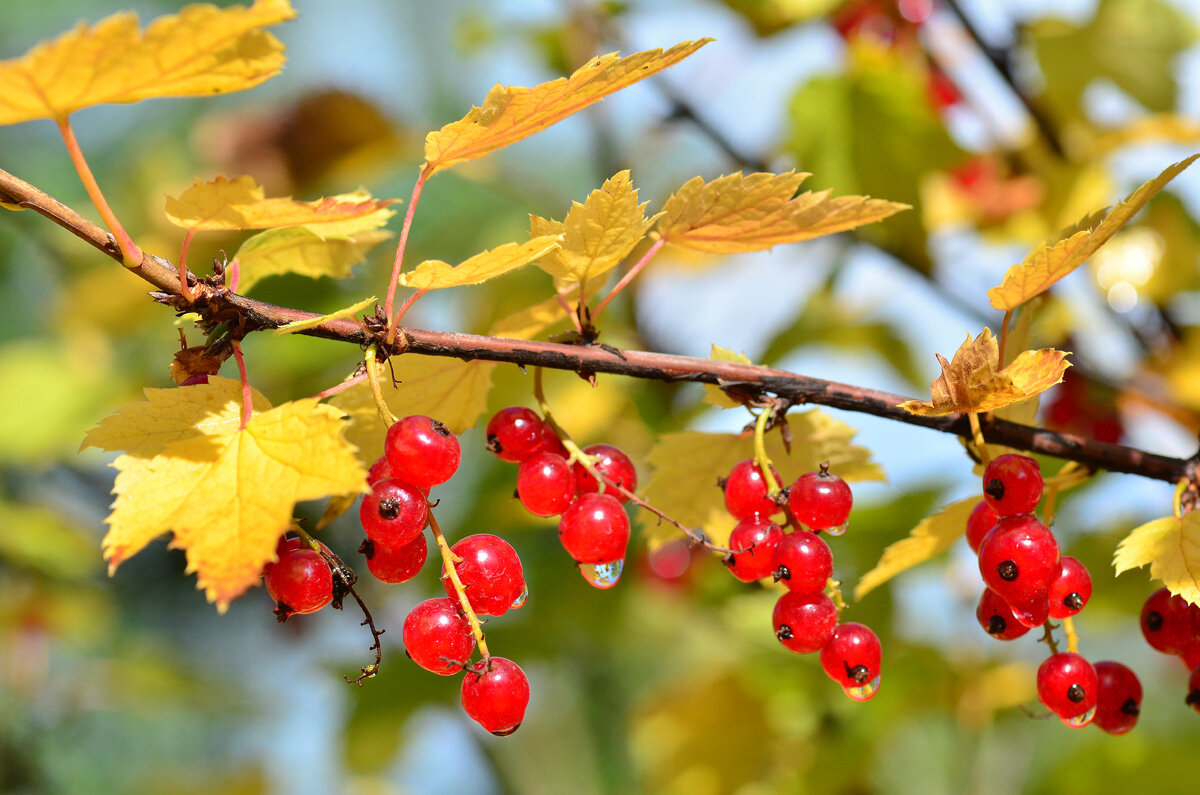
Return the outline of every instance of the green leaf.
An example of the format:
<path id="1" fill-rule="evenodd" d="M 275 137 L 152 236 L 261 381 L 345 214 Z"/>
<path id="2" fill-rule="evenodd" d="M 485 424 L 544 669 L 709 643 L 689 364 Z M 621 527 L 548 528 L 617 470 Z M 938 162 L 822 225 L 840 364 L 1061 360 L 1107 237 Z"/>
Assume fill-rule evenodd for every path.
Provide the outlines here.
<path id="1" fill-rule="evenodd" d="M 936 556 L 947 549 L 958 539 L 963 537 L 970 513 L 982 498 L 975 496 L 948 505 L 940 511 L 924 519 L 911 530 L 908 536 L 888 546 L 884 551 L 875 567 L 862 576 L 855 590 L 854 597 L 856 601 L 902 572 Z"/>

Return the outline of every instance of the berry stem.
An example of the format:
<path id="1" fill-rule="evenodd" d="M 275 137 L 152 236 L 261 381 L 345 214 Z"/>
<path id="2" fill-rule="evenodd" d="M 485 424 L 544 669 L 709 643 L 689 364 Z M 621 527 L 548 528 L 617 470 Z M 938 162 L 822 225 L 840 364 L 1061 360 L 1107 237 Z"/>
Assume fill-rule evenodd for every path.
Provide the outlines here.
<path id="1" fill-rule="evenodd" d="M 772 405 L 763 409 L 756 418 L 754 436 L 755 461 L 762 473 L 768 489 L 768 496 L 774 497 L 780 490 L 780 485 L 774 477 L 772 463 L 766 451 L 765 442 L 765 433 L 767 425 L 776 408 Z"/>
<path id="2" fill-rule="evenodd" d="M 833 602 L 839 613 L 848 607 L 840 587 L 842 581 L 832 578 L 827 581 L 825 592 Z"/>
<path id="3" fill-rule="evenodd" d="M 659 237 L 647 250 L 643 255 L 618 282 L 601 302 L 597 306 L 591 316 L 593 320 L 598 317 L 603 310 L 641 271 L 666 243 L 666 239 Z"/>
<path id="4" fill-rule="evenodd" d="M 1039 639 L 1040 642 L 1045 642 L 1050 649 L 1051 654 L 1058 654 L 1058 647 L 1053 635 L 1052 630 L 1057 627 L 1048 620 L 1044 624 L 1044 632 L 1042 638 Z"/>
<path id="5" fill-rule="evenodd" d="M 471 606 L 464 586 L 455 567 L 455 563 L 462 561 L 450 548 L 433 513 L 431 504 L 428 514 L 428 522 L 442 557 L 445 571 L 456 593 L 460 606 L 470 625 L 481 655 L 485 668 L 490 665 L 491 656 L 487 646 L 481 622 Z"/>
<path id="6" fill-rule="evenodd" d="M 188 279 L 189 272 L 186 264 L 187 256 L 191 240 L 195 233 L 195 229 L 188 229 L 183 239 L 181 246 L 179 265 L 180 279 L 180 291 L 185 300 L 190 303 L 194 300 Z"/>
<path id="7" fill-rule="evenodd" d="M 395 257 L 385 302 L 385 314 L 390 318 L 387 339 L 389 344 L 395 340 L 395 331 L 398 318 L 392 316 L 395 294 L 403 265 L 403 258 L 415 211 L 425 182 L 431 174 L 427 165 L 421 171 L 415 183 L 404 219 Z"/>
<path id="8" fill-rule="evenodd" d="M 974 412 L 968 412 L 967 415 L 972 433 L 973 441 L 982 464 L 986 468 L 991 461 L 990 456 L 983 434 L 978 414 Z"/>
<path id="9" fill-rule="evenodd" d="M 1067 644 L 1067 650 L 1072 653 L 1078 653 L 1078 647 L 1079 639 L 1074 626 L 1073 617 L 1068 616 L 1062 619 L 1062 626 L 1065 633 Z"/>
<path id="10" fill-rule="evenodd" d="M 377 348 L 373 345 L 367 348 L 365 356 L 366 371 L 379 415 L 385 426 L 390 427 L 396 420 L 384 398 L 379 379 L 377 355 Z"/>
<path id="11" fill-rule="evenodd" d="M 241 420 L 239 430 L 245 430 L 252 416 L 253 408 L 252 392 L 248 379 L 247 371 L 240 343 L 233 340 L 232 345 L 233 354 L 238 367 L 242 390 L 242 405 Z"/>
<path id="12" fill-rule="evenodd" d="M 1173 497 L 1173 514 L 1175 518 L 1181 518 L 1183 515 L 1182 499 L 1192 482 L 1185 478 L 1180 480 L 1176 485 Z"/>

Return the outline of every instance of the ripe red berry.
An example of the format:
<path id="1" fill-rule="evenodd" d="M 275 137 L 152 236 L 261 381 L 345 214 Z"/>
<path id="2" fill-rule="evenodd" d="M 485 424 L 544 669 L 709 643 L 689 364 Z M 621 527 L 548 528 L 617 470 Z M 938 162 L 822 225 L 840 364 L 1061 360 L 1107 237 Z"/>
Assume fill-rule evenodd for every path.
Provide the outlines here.
<path id="1" fill-rule="evenodd" d="M 497 412 L 489 421 L 486 428 L 487 448 L 503 461 L 517 464 L 538 452 L 544 445 L 544 422 L 538 414 L 529 408 L 518 406 L 511 406 Z"/>
<path id="2" fill-rule="evenodd" d="M 753 459 L 745 459 L 734 466 L 723 484 L 726 509 L 735 518 L 741 520 L 757 514 L 767 517 L 780 512 L 781 508 L 769 497 L 767 484 L 760 468 Z M 771 467 L 777 484 L 781 483 L 778 473 Z"/>
<path id="3" fill-rule="evenodd" d="M 386 546 L 367 539 L 359 549 L 366 557 L 369 570 L 379 581 L 390 584 L 399 584 L 412 579 L 422 568 L 427 558 L 427 544 L 424 535 L 419 534 L 415 539 L 404 545 L 396 548 Z"/>
<path id="4" fill-rule="evenodd" d="M 268 594 L 277 604 L 277 613 L 282 620 L 293 614 L 308 614 L 321 609 L 332 601 L 333 578 L 329 565 L 318 552 L 299 539 L 281 539 L 277 549 L 278 560 L 264 566 L 264 581 Z"/>
<path id="5" fill-rule="evenodd" d="M 880 682 L 881 644 L 873 631 L 863 624 L 849 622 L 838 625 L 829 643 L 821 650 L 820 659 L 822 667 L 827 675 L 842 686 L 847 696 L 858 701 L 870 700 L 877 692 Z"/>
<path id="6" fill-rule="evenodd" d="M 485 729 L 496 736 L 506 736 L 516 731 L 523 720 L 530 696 L 530 690 L 527 678 L 519 666 L 507 659 L 499 657 L 491 657 L 489 670 L 483 661 L 476 662 L 465 673 L 461 690 L 461 702 L 465 712 Z"/>
<path id="7" fill-rule="evenodd" d="M 979 569 L 986 584 L 995 591 L 1012 607 L 1014 615 L 1028 627 L 1043 624 L 1049 612 L 1048 589 L 1061 572 L 1058 544 L 1049 529 L 1030 514 L 1018 516 L 1001 517 L 994 528 L 986 535 L 979 549 Z"/>
<path id="8" fill-rule="evenodd" d="M 536 516 L 547 517 L 562 513 L 574 498 L 576 490 L 576 476 L 572 468 L 562 456 L 550 453 L 537 453 L 520 464 L 517 479 L 517 494 L 524 507 Z"/>
<path id="9" fill-rule="evenodd" d="M 772 618 L 776 636 L 782 645 L 792 651 L 803 654 L 819 651 L 830 641 L 837 625 L 837 611 L 831 599 L 823 593 L 805 594 L 787 591 L 780 597 L 775 606 Z"/>
<path id="10" fill-rule="evenodd" d="M 385 454 L 376 460 L 369 469 L 367 477 L 368 485 L 373 486 L 380 481 L 394 478 L 395 474 Z"/>
<path id="11" fill-rule="evenodd" d="M 1098 680 L 1098 696 L 1094 724 L 1107 733 L 1117 735 L 1126 733 L 1134 727 L 1138 719 L 1143 692 L 1142 687 L 1135 673 L 1125 665 L 1114 661 L 1099 661 L 1094 666 Z"/>
<path id="12" fill-rule="evenodd" d="M 570 455 L 561 439 L 551 426 L 547 423 L 543 423 L 541 437 L 541 445 L 536 452 L 555 454 L 567 459 Z"/>
<path id="13" fill-rule="evenodd" d="M 584 448 L 583 453 L 598 458 L 594 465 L 602 476 L 631 492 L 636 491 L 637 485 L 636 470 L 632 462 L 625 453 L 615 446 L 604 444 L 595 444 Z M 599 491 L 597 480 L 578 461 L 573 464 L 577 495 Z M 619 491 L 607 485 L 605 492 L 610 494 L 623 504 L 627 501 L 627 497 Z"/>
<path id="14" fill-rule="evenodd" d="M 373 484 L 371 493 L 364 497 L 360 507 L 360 519 L 368 537 L 374 541 L 393 548 L 401 547 L 413 541 L 423 531 L 428 515 L 428 507 L 425 495 L 417 488 L 401 480 L 387 479 Z"/>
<path id="15" fill-rule="evenodd" d="M 1040 665 L 1037 676 L 1037 689 L 1040 702 L 1069 725 L 1076 728 L 1086 725 L 1092 720 L 1098 699 L 1098 677 L 1094 668 L 1083 656 L 1070 652 L 1061 652 L 1052 655 Z"/>
<path id="16" fill-rule="evenodd" d="M 850 488 L 841 478 L 830 473 L 826 465 L 822 465 L 820 471 L 807 473 L 799 477 L 788 490 L 788 505 L 798 521 L 814 530 L 828 530 L 845 526 L 851 511 L 853 500 Z"/>
<path id="17" fill-rule="evenodd" d="M 594 493 L 584 495 L 575 500 L 563 513 L 559 523 L 559 535 L 561 543 L 573 559 L 582 564 L 605 564 L 623 560 L 630 534 L 630 522 L 620 503 L 611 495 Z"/>
<path id="18" fill-rule="evenodd" d="M 1188 693 L 1185 699 L 1185 703 L 1191 706 L 1198 712 L 1200 712 L 1200 665 L 1191 671 L 1188 684 Z"/>
<path id="19" fill-rule="evenodd" d="M 772 572 L 774 551 L 784 536 L 783 529 L 765 517 L 755 516 L 743 520 L 730 532 L 729 549 L 733 552 L 724 561 L 732 574 L 738 579 L 744 582 L 751 582 L 767 576 Z"/>
<path id="20" fill-rule="evenodd" d="M 1187 602 L 1181 597 L 1172 594 L 1165 586 L 1151 594 L 1144 604 L 1141 614 L 1141 630 L 1148 644 L 1158 651 L 1169 654 L 1179 654 L 1196 640 L 1192 613 Z"/>
<path id="21" fill-rule="evenodd" d="M 1188 671 L 1200 666 L 1200 639 L 1185 647 L 1179 655 Z"/>
<path id="22" fill-rule="evenodd" d="M 1090 574 L 1085 566 L 1072 556 L 1062 556 L 1060 560 L 1060 574 L 1051 585 L 1048 592 L 1049 610 L 1049 617 L 1060 619 L 1075 615 L 1088 603 L 1092 590 Z"/>
<path id="23" fill-rule="evenodd" d="M 1032 458 L 1015 454 L 1006 454 L 993 459 L 986 468 L 983 475 L 983 488 L 984 498 L 998 516 L 1010 516 L 1032 512 L 1040 500 L 1043 486 L 1043 481 L 1038 463 Z"/>
<path id="24" fill-rule="evenodd" d="M 442 423 L 422 415 L 412 415 L 399 420 L 388 428 L 385 444 L 386 456 L 396 477 L 425 490 L 449 480 L 459 466 L 461 454 L 458 438 Z"/>
<path id="25" fill-rule="evenodd" d="M 1026 634 L 1030 628 L 1018 620 L 1011 608 L 996 592 L 989 588 L 985 588 L 977 605 L 976 616 L 979 623 L 988 634 L 1000 640 L 1011 640 Z"/>
<path id="26" fill-rule="evenodd" d="M 972 511 L 968 519 L 966 529 L 966 539 L 971 550 L 977 554 L 983 538 L 996 523 L 998 517 L 986 501 L 980 501 Z"/>
<path id="27" fill-rule="evenodd" d="M 476 534 L 461 539 L 451 547 L 451 551 L 461 559 L 454 567 L 465 589 L 469 602 L 476 613 L 498 617 L 523 602 L 522 598 L 527 590 L 521 562 L 514 548 L 500 537 L 488 534 Z M 457 596 L 448 577 L 443 577 L 442 583 L 448 596 L 456 600 Z"/>
<path id="28" fill-rule="evenodd" d="M 787 535 L 775 546 L 772 565 L 775 580 L 782 583 L 791 591 L 802 593 L 815 593 L 823 591 L 833 572 L 833 558 L 828 546 L 817 534 L 802 530 L 798 530 Z"/>
<path id="29" fill-rule="evenodd" d="M 435 598 L 424 601 L 412 608 L 405 619 L 402 632 L 405 649 L 409 657 L 422 668 L 441 675 L 450 675 L 462 669 L 462 664 L 468 660 L 475 646 L 475 640 L 468 621 L 461 611 L 457 600 L 446 598 Z"/>

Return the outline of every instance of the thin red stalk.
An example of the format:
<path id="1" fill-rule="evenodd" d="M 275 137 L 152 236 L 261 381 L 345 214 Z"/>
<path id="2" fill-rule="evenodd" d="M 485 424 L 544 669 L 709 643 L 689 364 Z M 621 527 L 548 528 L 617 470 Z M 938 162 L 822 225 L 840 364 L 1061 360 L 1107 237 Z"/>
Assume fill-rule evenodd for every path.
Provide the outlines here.
<path id="1" fill-rule="evenodd" d="M 133 243 L 104 197 L 100 188 L 83 154 L 67 117 L 56 120 L 70 158 L 90 198 L 119 245 L 126 264 L 133 266 L 140 265 L 143 257 L 142 251 Z"/>
<path id="2" fill-rule="evenodd" d="M 429 176 L 428 168 L 423 168 L 416 181 L 408 204 L 399 239 L 385 302 L 385 314 L 391 319 L 395 294 L 403 265 L 403 258 L 415 211 L 425 182 Z M 392 319 L 389 326 L 388 342 L 393 341 L 396 321 Z"/>
<path id="3" fill-rule="evenodd" d="M 195 233 L 195 229 L 188 229 L 182 241 L 179 265 L 181 294 L 190 304 L 194 299 L 188 282 L 187 255 L 191 240 Z"/>
<path id="4" fill-rule="evenodd" d="M 409 296 L 409 297 L 397 312 L 391 322 L 391 327 L 395 328 L 406 313 L 413 304 L 429 290 L 421 289 Z"/>
<path id="5" fill-rule="evenodd" d="M 576 332 L 582 334 L 583 330 L 576 311 L 572 309 L 564 296 L 556 291 L 556 298 L 565 311 L 568 317 L 570 317 L 575 327 Z"/>
<path id="6" fill-rule="evenodd" d="M 240 280 L 240 261 L 236 258 L 229 262 L 226 268 L 226 281 L 227 289 L 231 292 L 237 292 Z"/>
<path id="7" fill-rule="evenodd" d="M 232 344 L 233 354 L 237 364 L 242 387 L 243 402 L 240 429 L 244 430 L 250 421 L 253 411 L 252 393 L 248 378 L 247 371 L 240 343 L 235 340 Z"/>
<path id="8" fill-rule="evenodd" d="M 628 283 L 633 280 L 666 243 L 666 239 L 661 237 L 651 245 L 638 262 L 634 264 L 609 293 L 597 306 L 592 315 L 593 320 L 598 317 L 603 310 L 624 288 Z"/>
<path id="9" fill-rule="evenodd" d="M 368 379 L 368 372 L 363 372 L 355 375 L 334 386 L 315 394 L 313 398 L 319 400 L 330 397 L 346 390 Z"/>

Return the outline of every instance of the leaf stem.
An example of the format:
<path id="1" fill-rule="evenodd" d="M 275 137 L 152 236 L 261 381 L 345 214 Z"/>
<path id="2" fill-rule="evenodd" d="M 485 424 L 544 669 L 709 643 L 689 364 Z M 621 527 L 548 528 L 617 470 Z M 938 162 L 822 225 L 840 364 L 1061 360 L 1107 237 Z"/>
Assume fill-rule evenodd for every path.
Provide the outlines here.
<path id="1" fill-rule="evenodd" d="M 1175 518 L 1181 518 L 1183 514 L 1182 505 L 1182 499 L 1190 484 L 1189 480 L 1185 478 L 1180 480 L 1176 485 L 1173 497 L 1173 514 Z"/>
<path id="2" fill-rule="evenodd" d="M 598 317 L 603 310 L 644 268 L 666 243 L 666 239 L 661 237 L 652 244 L 638 261 L 627 272 L 597 306 L 591 315 L 593 320 Z"/>
<path id="3" fill-rule="evenodd" d="M 332 396 L 351 388 L 367 379 L 368 373 L 364 371 L 352 375 L 338 384 L 313 395 L 314 399 L 321 400 Z"/>
<path id="4" fill-rule="evenodd" d="M 90 198 L 117 242 L 127 267 L 136 267 L 142 264 L 143 253 L 132 241 L 106 200 L 84 156 L 76 138 L 68 117 L 63 117 L 55 120 L 62 136 L 69 156 Z"/>
<path id="5" fill-rule="evenodd" d="M 985 468 L 991 461 L 990 456 L 984 436 L 979 418 L 978 413 L 974 412 L 968 412 L 967 415 L 969 422 L 973 441 L 982 464 Z"/>
<path id="6" fill-rule="evenodd" d="M 239 430 L 245 430 L 252 416 L 253 408 L 252 392 L 248 379 L 247 371 L 240 343 L 233 340 L 232 345 L 233 354 L 238 367 L 242 390 L 242 409 L 240 426 Z"/>
<path id="7" fill-rule="evenodd" d="M 195 233 L 195 229 L 188 229 L 183 239 L 181 246 L 179 265 L 180 281 L 180 293 L 189 304 L 194 300 L 188 279 L 189 272 L 186 263 L 191 240 Z"/>
<path id="8" fill-rule="evenodd" d="M 240 261 L 236 256 L 228 264 L 226 268 L 226 286 L 229 291 L 235 293 L 237 292 L 240 280 Z"/>
<path id="9" fill-rule="evenodd" d="M 775 477 L 771 460 L 766 452 L 765 439 L 765 433 L 767 425 L 775 409 L 774 405 L 769 405 L 760 411 L 756 418 L 754 436 L 755 461 L 761 471 L 768 488 L 768 496 L 774 497 L 780 490 L 780 485 Z"/>
<path id="10" fill-rule="evenodd" d="M 419 201 L 424 184 L 430 175 L 429 168 L 427 164 L 421 171 L 415 183 L 406 212 L 401 231 L 385 301 L 385 313 L 389 319 L 389 324 L 387 340 L 389 344 L 394 340 L 397 320 L 392 314 L 395 295 L 403 265 L 403 259 L 416 207 Z"/>
<path id="11" fill-rule="evenodd" d="M 460 606 L 470 625 L 481 655 L 482 661 L 485 667 L 490 664 L 490 655 L 480 620 L 470 604 L 465 588 L 457 572 L 454 564 L 462 560 L 450 548 L 430 506 L 428 522 L 442 557 L 444 570 L 456 593 Z"/>
<path id="12" fill-rule="evenodd" d="M 366 372 L 379 415 L 385 426 L 389 427 L 397 420 L 392 413 L 383 395 L 379 379 L 377 355 L 377 348 L 373 345 L 367 348 L 365 355 Z"/>
<path id="13" fill-rule="evenodd" d="M 1002 369 L 1005 365 L 1005 350 L 1009 329 L 1011 319 L 1014 311 L 1010 309 L 1005 311 L 1002 320 L 998 342 L 998 363 Z"/>

